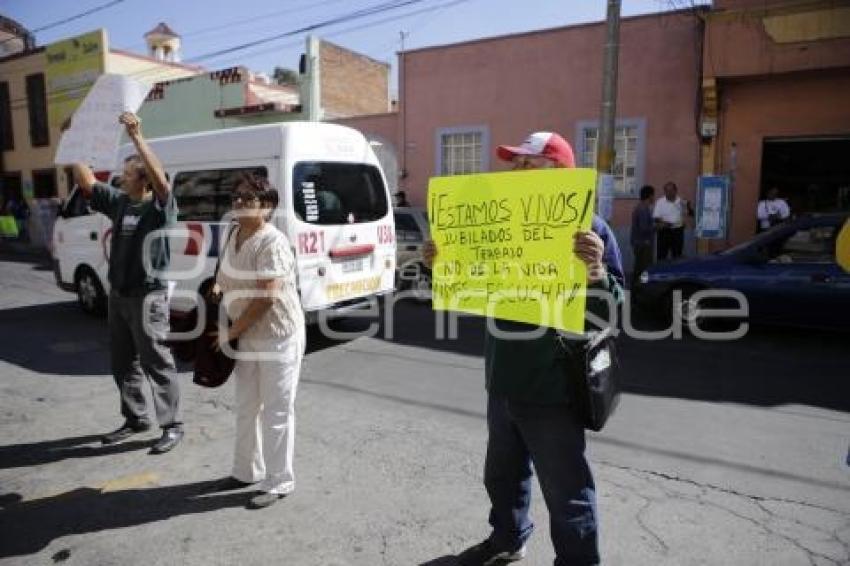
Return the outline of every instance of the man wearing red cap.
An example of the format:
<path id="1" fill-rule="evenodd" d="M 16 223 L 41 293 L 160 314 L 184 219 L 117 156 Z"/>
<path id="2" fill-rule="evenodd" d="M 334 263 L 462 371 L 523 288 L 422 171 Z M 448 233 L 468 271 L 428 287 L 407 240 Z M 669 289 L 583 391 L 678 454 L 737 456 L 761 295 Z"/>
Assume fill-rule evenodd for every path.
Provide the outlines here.
<path id="1" fill-rule="evenodd" d="M 495 319 L 498 336 L 488 326 L 485 338 L 485 371 L 488 400 L 487 416 L 488 436 L 484 481 L 491 503 L 489 521 L 493 529 L 488 538 L 462 552 L 457 558 L 462 566 L 479 566 L 505 564 L 524 558 L 533 527 L 529 514 L 533 473 L 536 469 L 550 516 L 550 532 L 556 555 L 555 566 L 595 565 L 599 563 L 598 532 L 594 482 L 585 453 L 585 433 L 571 406 L 566 368 L 570 362 L 557 347 L 553 328 L 529 338 L 536 326 Z M 623 273 L 620 252 L 612 231 L 600 217 L 593 215 L 592 231 L 579 231 L 575 237 L 573 251 L 588 267 L 588 287 L 597 293 L 588 293 L 587 310 L 609 321 L 608 302 L 598 296 L 599 291 L 611 293 L 618 304 L 623 296 Z M 496 152 L 500 159 L 512 162 L 514 170 L 575 166 L 572 148 L 559 134 L 539 132 L 530 135 L 520 146 L 500 146 Z M 423 253 L 427 264 L 431 265 L 438 251 L 434 242 L 427 242 Z"/>

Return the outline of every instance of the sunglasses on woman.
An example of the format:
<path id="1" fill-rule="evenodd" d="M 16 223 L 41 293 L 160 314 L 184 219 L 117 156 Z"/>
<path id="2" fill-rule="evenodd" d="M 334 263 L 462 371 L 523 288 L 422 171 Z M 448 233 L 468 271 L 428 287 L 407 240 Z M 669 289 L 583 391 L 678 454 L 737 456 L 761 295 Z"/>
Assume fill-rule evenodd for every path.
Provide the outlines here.
<path id="1" fill-rule="evenodd" d="M 239 192 L 233 193 L 231 197 L 231 201 L 233 205 L 243 205 L 252 204 L 259 200 L 257 195 L 249 192 L 241 191 L 243 192 Z"/>

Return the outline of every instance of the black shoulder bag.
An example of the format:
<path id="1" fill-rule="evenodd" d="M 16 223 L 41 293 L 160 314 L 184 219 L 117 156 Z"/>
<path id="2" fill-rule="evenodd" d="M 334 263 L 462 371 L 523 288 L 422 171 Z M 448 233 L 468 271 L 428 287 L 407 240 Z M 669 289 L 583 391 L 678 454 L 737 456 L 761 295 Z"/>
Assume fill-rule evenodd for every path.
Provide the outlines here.
<path id="1" fill-rule="evenodd" d="M 227 381 L 235 366 L 235 361 L 216 347 L 217 337 L 211 336 L 211 331 L 216 329 L 219 321 L 221 305 L 220 297 L 213 295 L 211 287 L 202 298 L 202 303 L 190 311 L 183 317 L 172 319 L 171 332 L 188 332 L 197 327 L 200 307 L 205 310 L 205 326 L 200 336 L 190 341 L 172 341 L 171 345 L 177 358 L 185 362 L 194 362 L 194 371 L 193 382 L 198 385 L 209 387 L 218 387 Z M 214 286 L 222 259 L 227 249 L 230 239 L 235 231 L 235 227 L 229 230 L 222 249 L 218 257 L 212 278 Z M 238 340 L 230 341 L 230 348 L 236 349 Z"/>
<path id="2" fill-rule="evenodd" d="M 587 336 L 579 338 L 556 331 L 556 344 L 565 354 L 566 377 L 570 385 L 570 393 L 578 416 L 584 428 L 598 432 L 602 429 L 614 411 L 619 401 L 620 389 L 616 372 L 618 363 L 614 333 L 612 329 L 608 328 L 598 331 L 592 332 Z"/>

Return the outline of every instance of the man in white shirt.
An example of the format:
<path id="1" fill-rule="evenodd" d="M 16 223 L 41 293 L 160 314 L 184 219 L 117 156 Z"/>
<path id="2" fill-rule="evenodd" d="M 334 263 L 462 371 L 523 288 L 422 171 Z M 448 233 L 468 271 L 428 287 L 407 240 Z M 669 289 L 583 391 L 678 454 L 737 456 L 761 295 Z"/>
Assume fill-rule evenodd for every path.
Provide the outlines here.
<path id="1" fill-rule="evenodd" d="M 767 198 L 759 202 L 757 209 L 757 216 L 760 232 L 768 229 L 789 219 L 791 214 L 789 206 L 785 200 L 779 197 L 779 191 L 777 187 L 772 186 L 767 193 Z"/>
<path id="2" fill-rule="evenodd" d="M 662 261 L 668 258 L 675 259 L 681 257 L 683 249 L 684 237 L 684 225 L 685 215 L 691 214 L 690 204 L 677 196 L 677 185 L 672 182 L 667 182 L 664 186 L 664 196 L 656 201 L 653 212 L 653 217 L 658 228 L 657 249 L 657 260 Z"/>

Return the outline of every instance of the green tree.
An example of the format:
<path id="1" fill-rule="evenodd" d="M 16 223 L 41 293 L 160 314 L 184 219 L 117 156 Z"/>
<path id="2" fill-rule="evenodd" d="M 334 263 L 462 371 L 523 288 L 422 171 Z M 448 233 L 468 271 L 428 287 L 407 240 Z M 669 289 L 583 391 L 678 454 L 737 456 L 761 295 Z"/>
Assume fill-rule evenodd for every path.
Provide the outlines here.
<path id="1" fill-rule="evenodd" d="M 273 80 L 278 84 L 296 84 L 298 77 L 298 73 L 291 69 L 275 66 L 272 76 Z"/>

